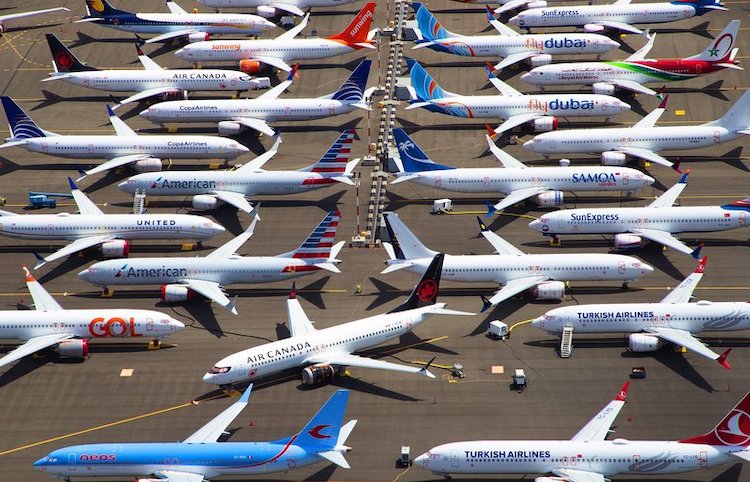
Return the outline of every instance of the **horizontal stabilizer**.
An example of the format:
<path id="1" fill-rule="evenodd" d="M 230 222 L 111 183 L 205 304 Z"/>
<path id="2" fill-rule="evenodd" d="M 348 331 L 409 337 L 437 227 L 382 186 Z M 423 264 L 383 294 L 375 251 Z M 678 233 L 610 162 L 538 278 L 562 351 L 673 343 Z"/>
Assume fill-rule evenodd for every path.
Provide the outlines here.
<path id="1" fill-rule="evenodd" d="M 395 264 L 391 264 L 381 271 L 380 274 L 386 274 L 404 269 L 414 266 L 413 262 L 406 261 L 402 261 Z"/>
<path id="2" fill-rule="evenodd" d="M 316 263 L 312 266 L 322 269 L 335 273 L 341 273 L 341 272 L 338 267 L 334 264 L 330 262 L 325 262 L 321 263 Z"/>
<path id="3" fill-rule="evenodd" d="M 340 451 L 332 450 L 333 451 L 319 452 L 317 455 L 345 469 L 350 469 L 350 466 L 346 460 L 344 456 Z"/>

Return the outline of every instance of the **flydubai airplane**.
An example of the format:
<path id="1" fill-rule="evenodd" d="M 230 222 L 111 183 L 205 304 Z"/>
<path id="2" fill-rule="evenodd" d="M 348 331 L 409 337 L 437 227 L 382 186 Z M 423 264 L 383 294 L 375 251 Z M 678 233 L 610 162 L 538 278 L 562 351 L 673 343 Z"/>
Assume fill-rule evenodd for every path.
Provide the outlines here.
<path id="1" fill-rule="evenodd" d="M 502 192 L 506 196 L 493 207 L 493 213 L 529 199 L 544 207 L 559 207 L 564 203 L 564 191 L 623 191 L 630 193 L 653 184 L 654 179 L 635 169 L 619 167 L 593 166 L 528 167 L 510 155 L 498 148 L 489 136 L 485 136 L 490 150 L 505 167 L 499 168 L 458 168 L 434 163 L 406 133 L 403 129 L 393 129 L 393 134 L 403 168 L 391 185 L 409 180 L 424 186 L 455 192 L 490 193 Z"/>
<path id="2" fill-rule="evenodd" d="M 595 94 L 613 94 L 616 88 L 651 95 L 658 95 L 655 91 L 642 84 L 656 82 L 660 83 L 686 80 L 725 69 L 744 70 L 735 59 L 739 48 L 734 48 L 741 20 L 732 20 L 700 54 L 680 59 L 647 59 L 646 56 L 653 46 L 656 34 L 651 35 L 647 44 L 625 60 L 615 61 L 560 63 L 536 67 L 527 73 L 521 75 L 521 79 L 533 85 L 544 87 L 550 85 L 591 85 Z"/>
<path id="3" fill-rule="evenodd" d="M 351 450 L 345 444 L 357 421 L 353 420 L 344 425 L 343 420 L 349 394 L 349 390 L 337 390 L 305 426 L 292 436 L 269 442 L 218 442 L 222 436 L 248 403 L 252 385 L 237 401 L 182 442 L 140 443 L 102 443 L 70 446 L 55 450 L 34 463 L 34 467 L 57 478 L 85 477 L 136 476 L 136 481 L 189 482 L 200 482 L 224 475 L 233 476 L 265 474 L 327 461 L 346 469 L 350 468 L 343 454 Z M 158 477 L 146 479 L 140 475 Z"/>
<path id="4" fill-rule="evenodd" d="M 360 159 L 349 161 L 351 146 L 355 133 L 354 129 L 348 129 L 343 132 L 319 161 L 314 164 L 295 171 L 266 171 L 261 167 L 277 153 L 281 140 L 279 136 L 271 149 L 251 162 L 233 170 L 217 171 L 177 171 L 171 170 L 160 173 L 146 173 L 134 176 L 119 184 L 118 188 L 131 194 L 138 191 L 150 196 L 192 196 L 192 208 L 199 210 L 215 209 L 226 203 L 248 213 L 252 212 L 253 207 L 246 198 L 261 195 L 294 194 L 330 186 L 339 183 L 353 186 L 352 171 Z"/>
<path id="5" fill-rule="evenodd" d="M 422 278 L 412 291 L 410 296 L 404 303 L 387 313 L 376 315 L 323 329 L 316 329 L 303 310 L 293 290 L 287 302 L 288 324 L 291 337 L 244 350 L 220 360 L 203 378 L 204 382 L 228 387 L 234 383 L 266 377 L 288 370 L 302 367 L 302 380 L 305 385 L 318 384 L 332 379 L 338 371 L 350 366 L 420 374 L 434 379 L 433 374 L 428 371 L 432 360 L 422 367 L 416 367 L 363 357 L 353 353 L 380 344 L 409 332 L 433 314 L 452 315 L 474 315 L 470 313 L 446 309 L 446 303 L 436 303 L 444 254 L 435 254 Z"/>
<path id="6" fill-rule="evenodd" d="M 223 135 L 235 135 L 249 128 L 270 136 L 277 135 L 267 122 L 287 120 L 311 120 L 334 116 L 351 112 L 357 108 L 370 111 L 368 100 L 375 88 L 365 89 L 372 60 L 363 60 L 350 75 L 348 79 L 334 93 L 316 98 L 279 99 L 279 95 L 287 89 L 296 75 L 296 68 L 292 69 L 287 79 L 258 97 L 253 99 L 229 100 L 207 100 L 173 101 L 158 103 L 141 112 L 141 116 L 157 124 L 163 124 L 169 122 L 188 123 L 203 122 L 218 122 L 218 132 Z"/>
<path id="7" fill-rule="evenodd" d="M 238 61 L 240 70 L 246 73 L 258 73 L 262 68 L 263 63 L 288 73 L 293 69 L 288 63 L 301 60 L 317 60 L 345 54 L 364 49 L 376 49 L 373 39 L 376 32 L 368 30 L 374 17 L 376 2 L 368 2 L 341 33 L 324 38 L 309 38 L 299 39 L 295 38 L 307 25 L 309 15 L 305 16 L 303 21 L 295 27 L 273 39 L 239 40 L 220 40 L 191 43 L 174 53 L 178 58 L 196 63 L 206 61 Z"/>
<path id="8" fill-rule="evenodd" d="M 59 12 L 63 11 L 70 12 L 70 9 L 63 7 L 57 7 L 46 9 L 33 11 L 21 12 L 16 13 L 12 14 L 0 15 L 0 34 L 7 31 L 7 27 L 4 25 L 6 21 L 32 16 L 49 13 Z"/>
<path id="9" fill-rule="evenodd" d="M 682 150 L 702 148 L 731 141 L 750 133 L 750 90 L 747 90 L 721 118 L 699 125 L 657 127 L 656 123 L 666 109 L 667 95 L 658 107 L 631 127 L 574 129 L 556 132 L 545 132 L 522 144 L 524 148 L 543 155 L 566 153 L 600 153 L 602 163 L 606 165 L 624 165 L 628 156 L 670 167 L 680 172 L 679 167 L 657 153 L 663 150 Z"/>
<path id="10" fill-rule="evenodd" d="M 235 140 L 220 137 L 187 135 L 148 135 L 140 136 L 115 115 L 111 108 L 107 107 L 110 122 L 115 129 L 116 135 L 62 135 L 41 129 L 9 96 L 0 97 L 12 135 L 0 148 L 19 146 L 31 152 L 67 158 L 108 159 L 100 165 L 85 171 L 82 177 L 107 171 L 114 168 L 130 164 L 138 171 L 159 171 L 162 167 L 161 158 L 195 159 L 215 157 L 225 159 L 233 159 L 250 150 Z"/>
<path id="11" fill-rule="evenodd" d="M 565 209 L 548 213 L 529 223 L 529 227 L 540 232 L 546 236 L 556 237 L 561 234 L 615 234 L 615 249 L 627 250 L 641 247 L 644 239 L 652 241 L 693 256 L 698 260 L 701 246 L 695 249 L 690 248 L 674 236 L 674 234 L 688 232 L 713 232 L 730 230 L 747 226 L 750 209 L 750 197 L 720 206 L 673 206 L 676 200 L 687 185 L 689 173 L 685 173 L 678 182 L 647 206 L 643 207 L 624 207 Z"/>
<path id="12" fill-rule="evenodd" d="M 527 95 L 519 92 L 493 75 L 490 69 L 486 67 L 488 79 L 499 91 L 501 95 L 479 96 L 467 96 L 453 93 L 442 89 L 420 64 L 412 59 L 407 59 L 411 80 L 410 92 L 412 99 L 407 109 L 421 108 L 446 115 L 469 118 L 477 118 L 506 119 L 494 131 L 499 134 L 530 122 L 535 132 L 555 130 L 558 125 L 558 117 L 602 116 L 610 118 L 630 109 L 630 105 L 612 96 L 593 94 L 572 94 L 568 93 Z"/>
<path id="13" fill-rule="evenodd" d="M 112 260 L 96 263 L 77 274 L 82 279 L 97 286 L 161 284 L 161 299 L 166 302 L 186 301 L 201 295 L 216 302 L 234 314 L 238 314 L 235 305 L 237 297 L 231 300 L 225 295 L 223 288 L 234 283 L 263 283 L 287 280 L 325 270 L 336 273 L 340 272 L 336 265 L 341 262 L 336 257 L 344 245 L 344 241 L 333 244 L 340 217 L 339 211 L 331 211 L 297 249 L 280 255 L 244 257 L 235 252 L 251 237 L 258 220 L 256 205 L 256 217 L 246 231 L 218 248 L 204 257 L 177 257 L 133 258 L 126 260 Z"/>
<path id="14" fill-rule="evenodd" d="M 287 13 L 303 17 L 304 13 L 303 9 L 309 10 L 314 7 L 332 7 L 355 2 L 357 0 L 197 0 L 197 3 L 201 4 L 207 7 L 218 8 L 242 8 L 255 7 L 257 14 L 265 18 L 274 18 Z"/>
<path id="15" fill-rule="evenodd" d="M 0 311 L 0 339 L 21 339 L 24 343 L 0 358 L 0 368 L 24 357 L 49 348 L 61 357 L 85 359 L 89 352 L 89 340 L 108 337 L 123 338 L 149 338 L 159 340 L 184 328 L 184 324 L 163 313 L 151 310 L 131 309 L 81 309 L 65 310 L 58 303 L 29 272 L 24 265 L 26 284 L 34 303 L 34 310 Z"/>
<path id="16" fill-rule="evenodd" d="M 653 272 L 653 268 L 637 259 L 629 256 L 591 253 L 577 255 L 563 254 L 525 254 L 490 230 L 478 219 L 483 237 L 494 247 L 497 254 L 487 255 L 446 255 L 443 271 L 444 279 L 459 282 L 482 283 L 494 283 L 504 285 L 489 299 L 484 299 L 483 311 L 529 289 L 537 299 L 562 299 L 565 293 L 565 281 L 596 281 L 615 280 L 622 281 L 624 286 L 631 281 Z M 406 226 L 395 213 L 385 212 L 384 218 L 391 242 L 382 243 L 390 259 L 386 261 L 387 267 L 381 272 L 385 274 L 402 269 L 421 274 L 436 252 L 426 247 Z"/>
<path id="17" fill-rule="evenodd" d="M 206 41 L 214 34 L 256 35 L 276 27 L 273 23 L 257 15 L 243 14 L 213 13 L 188 13 L 173 1 L 167 0 L 166 4 L 171 13 L 132 13 L 116 9 L 110 5 L 107 0 L 85 0 L 87 16 L 75 22 L 90 22 L 110 28 L 138 34 L 160 34 L 155 37 L 148 39 L 146 43 L 160 42 L 184 36 L 189 42 Z"/>
<path id="18" fill-rule="evenodd" d="M 164 69 L 146 55 L 137 47 L 138 58 L 146 70 L 100 70 L 82 63 L 71 51 L 64 46 L 54 34 L 45 34 L 51 53 L 55 72 L 41 82 L 61 80 L 79 86 L 112 92 L 130 92 L 137 91 L 137 93 L 119 102 L 120 105 L 131 103 L 157 96 L 167 99 L 183 98 L 187 99 L 188 91 L 242 91 L 270 87 L 270 79 L 266 77 L 251 77 L 243 72 L 215 69 Z"/>
<path id="19" fill-rule="evenodd" d="M 185 214 L 104 214 L 84 193 L 79 190 L 73 180 L 69 178 L 72 196 L 81 214 L 72 214 L 68 213 L 19 215 L 11 212 L 0 210 L 0 235 L 21 239 L 42 240 L 72 240 L 73 242 L 44 258 L 37 255 L 38 262 L 35 268 L 86 249 L 99 246 L 104 257 L 128 257 L 131 240 L 176 239 L 189 239 L 202 241 L 226 230 L 222 226 L 204 217 Z"/>
<path id="20" fill-rule="evenodd" d="M 553 55 L 572 54 L 600 54 L 616 48 L 621 45 L 603 35 L 587 33 L 559 33 L 527 35 L 521 35 L 495 19 L 491 9 L 487 8 L 487 17 L 490 24 L 498 31 L 500 35 L 466 36 L 448 31 L 428 10 L 423 4 L 416 2 L 411 4 L 415 11 L 418 27 L 415 31 L 421 38 L 413 49 L 427 48 L 460 56 L 477 57 L 500 57 L 504 59 L 494 66 L 495 71 L 522 61 L 527 61 L 534 67 L 551 63 Z"/>

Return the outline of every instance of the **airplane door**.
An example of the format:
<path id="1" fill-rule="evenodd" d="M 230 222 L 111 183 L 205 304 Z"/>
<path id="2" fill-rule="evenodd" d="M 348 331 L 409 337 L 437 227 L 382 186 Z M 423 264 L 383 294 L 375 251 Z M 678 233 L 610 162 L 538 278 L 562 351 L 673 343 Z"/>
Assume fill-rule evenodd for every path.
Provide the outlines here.
<path id="1" fill-rule="evenodd" d="M 705 451 L 700 451 L 698 457 L 698 464 L 699 468 L 707 468 L 708 466 L 708 461 L 707 452 Z"/>
<path id="2" fill-rule="evenodd" d="M 486 176 L 484 177 L 483 178 L 483 187 L 488 188 L 490 185 L 490 178 Z"/>
<path id="3" fill-rule="evenodd" d="M 442 186 L 442 177 L 438 175 L 434 177 L 434 187 L 439 188 L 443 187 Z"/>
<path id="4" fill-rule="evenodd" d="M 296 462 L 294 458 L 289 458 L 288 461 L 287 466 L 288 464 L 288 469 L 294 469 L 296 466 Z"/>
<path id="5" fill-rule="evenodd" d="M 721 142 L 721 133 L 718 129 L 713 131 L 713 142 L 717 144 Z"/>
<path id="6" fill-rule="evenodd" d="M 77 458 L 77 454 L 73 453 L 69 453 L 68 456 L 68 466 L 69 470 L 75 471 L 76 469 Z"/>
<path id="7" fill-rule="evenodd" d="M 619 261 L 618 264 L 618 273 L 620 274 L 624 274 L 626 269 L 625 262 L 621 261 Z"/>
<path id="8" fill-rule="evenodd" d="M 458 468 L 459 466 L 459 452 L 455 450 L 454 449 L 451 453 L 450 467 L 454 468 Z"/>
<path id="9" fill-rule="evenodd" d="M 47 234 L 49 235 L 53 235 L 54 233 L 54 225 L 52 224 L 48 224 L 47 229 Z"/>
<path id="10" fill-rule="evenodd" d="M 737 214 L 739 214 L 738 218 L 738 222 L 740 226 L 745 226 L 746 224 L 746 213 L 743 211 L 742 211 Z"/>

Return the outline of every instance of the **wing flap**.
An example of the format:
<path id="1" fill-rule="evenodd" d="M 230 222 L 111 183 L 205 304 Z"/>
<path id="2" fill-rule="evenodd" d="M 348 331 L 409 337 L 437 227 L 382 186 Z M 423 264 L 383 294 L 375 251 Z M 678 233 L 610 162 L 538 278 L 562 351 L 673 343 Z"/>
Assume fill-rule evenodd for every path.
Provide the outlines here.
<path id="1" fill-rule="evenodd" d="M 538 51 L 528 50 L 530 51 L 519 52 L 511 54 L 505 57 L 498 63 L 494 65 L 494 70 L 501 70 L 507 67 L 528 59 L 537 55 L 538 55 Z"/>
<path id="2" fill-rule="evenodd" d="M 538 113 L 529 113 L 525 114 L 521 114 L 511 117 L 506 120 L 495 129 L 494 130 L 496 134 L 500 134 L 504 132 L 512 129 L 516 127 L 532 121 L 538 118 L 542 117 L 542 115 Z"/>
<path id="3" fill-rule="evenodd" d="M 76 204 L 81 214 L 90 215 L 104 215 L 104 214 L 95 203 L 88 198 L 76 185 L 71 178 L 68 178 L 69 184 L 71 188 L 71 193 Z"/>
<path id="4" fill-rule="evenodd" d="M 496 211 L 501 211 L 515 204 L 523 201 L 535 195 L 548 191 L 546 187 L 539 186 L 541 187 L 536 187 L 520 189 L 512 192 L 507 195 L 500 201 L 493 206 Z"/>
<path id="5" fill-rule="evenodd" d="M 563 477 L 569 482 L 605 482 L 605 479 L 603 475 L 599 473 L 580 470 L 576 470 L 567 468 L 560 468 L 552 470 L 552 473 L 558 476 Z"/>
<path id="6" fill-rule="evenodd" d="M 204 482 L 204 474 L 185 472 L 173 470 L 160 470 L 155 472 L 155 476 L 156 475 L 165 482 Z"/>
<path id="7" fill-rule="evenodd" d="M 626 23 L 609 20 L 602 20 L 600 21 L 593 22 L 593 24 L 613 29 L 615 29 L 640 35 L 644 35 L 643 31 L 631 25 Z"/>
<path id="8" fill-rule="evenodd" d="M 665 158 L 648 149 L 643 148 L 629 147 L 625 147 L 623 148 L 618 148 L 617 150 L 631 156 L 638 158 L 661 165 L 668 167 L 673 167 L 673 163 Z"/>
<path id="9" fill-rule="evenodd" d="M 700 261 L 694 272 L 687 277 L 676 287 L 665 296 L 660 302 L 666 304 L 685 303 L 689 302 L 693 292 L 704 274 L 707 258 L 705 255 Z"/>
<path id="10" fill-rule="evenodd" d="M 640 93 L 648 95 L 656 96 L 657 92 L 636 82 L 628 80 L 622 79 L 613 79 L 606 82 L 614 85 L 622 89 L 628 90 L 633 92 Z"/>
<path id="11" fill-rule="evenodd" d="M 629 381 L 624 384 L 615 398 L 608 404 L 593 418 L 572 437 L 570 441 L 577 442 L 581 442 L 604 441 L 610 431 L 612 425 L 625 403 L 625 400 L 630 383 Z"/>
<path id="12" fill-rule="evenodd" d="M 647 206 L 650 208 L 656 208 L 669 207 L 673 206 L 679 196 L 687 185 L 688 179 L 688 174 L 686 173 L 681 176 L 679 181 Z"/>
<path id="13" fill-rule="evenodd" d="M 276 37 L 276 40 L 289 40 L 293 39 L 307 26 L 309 19 L 309 14 L 305 15 L 301 22 L 296 26 Z"/>

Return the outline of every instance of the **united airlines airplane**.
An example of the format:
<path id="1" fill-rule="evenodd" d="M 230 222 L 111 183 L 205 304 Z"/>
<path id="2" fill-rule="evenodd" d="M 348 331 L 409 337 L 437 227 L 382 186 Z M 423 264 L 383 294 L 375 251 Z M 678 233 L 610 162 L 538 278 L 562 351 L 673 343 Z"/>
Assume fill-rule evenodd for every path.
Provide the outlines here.
<path id="1" fill-rule="evenodd" d="M 0 34 L 8 30 L 5 25 L 5 21 L 14 20 L 19 18 L 23 18 L 42 14 L 51 13 L 64 11 L 65 12 L 70 12 L 70 9 L 63 7 L 57 7 L 53 8 L 32 11 L 20 12 L 12 14 L 0 15 Z"/>
<path id="2" fill-rule="evenodd" d="M 242 8 L 255 7 L 257 14 L 265 18 L 275 18 L 281 15 L 288 13 L 299 16 L 303 16 L 305 14 L 303 10 L 320 7 L 332 7 L 355 2 L 357 0 L 197 0 L 198 3 L 208 7 L 217 8 Z"/>

